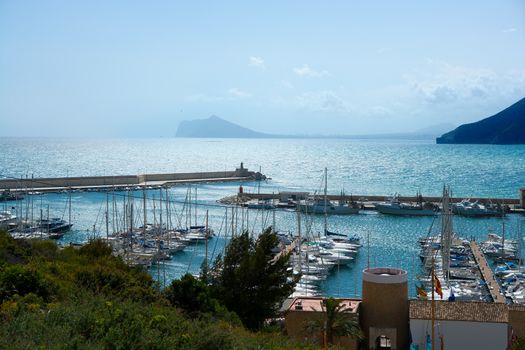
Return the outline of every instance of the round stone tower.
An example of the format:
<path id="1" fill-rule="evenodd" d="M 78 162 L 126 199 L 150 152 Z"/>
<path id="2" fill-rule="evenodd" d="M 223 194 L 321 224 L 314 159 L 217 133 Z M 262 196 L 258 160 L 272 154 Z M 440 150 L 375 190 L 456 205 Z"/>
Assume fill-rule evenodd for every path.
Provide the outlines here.
<path id="1" fill-rule="evenodd" d="M 405 270 L 394 268 L 370 268 L 363 271 L 363 280 L 361 312 L 361 323 L 365 337 L 364 342 L 368 345 L 367 349 L 407 349 L 409 346 L 409 314 L 408 291 L 408 276 Z"/>

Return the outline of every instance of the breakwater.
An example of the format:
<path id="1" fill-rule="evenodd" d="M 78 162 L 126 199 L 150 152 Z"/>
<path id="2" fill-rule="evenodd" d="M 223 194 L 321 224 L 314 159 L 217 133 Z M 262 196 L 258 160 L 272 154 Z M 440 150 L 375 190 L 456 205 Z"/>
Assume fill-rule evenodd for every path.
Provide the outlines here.
<path id="1" fill-rule="evenodd" d="M 296 200 L 306 199 L 307 197 L 313 195 L 307 192 L 290 192 L 268 193 L 249 193 L 245 192 L 240 196 L 235 197 L 239 197 L 238 202 L 248 201 L 254 199 L 267 199 L 285 201 L 289 199 Z M 366 205 L 368 203 L 380 202 L 388 200 L 391 196 L 379 195 L 363 195 L 359 194 L 345 195 L 333 195 L 329 194 L 325 197 L 330 200 L 357 201 L 361 202 Z M 470 197 L 471 200 L 486 204 L 491 203 L 496 204 L 513 206 L 520 205 L 520 201 L 524 199 L 516 198 L 499 198 L 477 197 Z M 429 202 L 438 204 L 442 201 L 442 197 L 428 196 L 420 197 L 424 202 Z M 397 198 L 402 202 L 418 202 L 418 196 L 398 196 Z M 449 202 L 456 203 L 462 201 L 466 197 L 451 197 Z M 324 197 L 324 195 L 317 195 L 317 197 Z"/>
<path id="2" fill-rule="evenodd" d="M 241 162 L 241 166 L 233 171 L 201 172 L 149 174 L 129 175 L 107 176 L 95 176 L 40 178 L 0 179 L 0 191 L 23 192 L 35 191 L 42 192 L 57 192 L 67 190 L 99 190 L 122 189 L 127 187 L 162 186 L 171 186 L 182 183 L 220 182 L 264 180 L 267 177 L 259 172 L 251 171 L 244 167 Z"/>

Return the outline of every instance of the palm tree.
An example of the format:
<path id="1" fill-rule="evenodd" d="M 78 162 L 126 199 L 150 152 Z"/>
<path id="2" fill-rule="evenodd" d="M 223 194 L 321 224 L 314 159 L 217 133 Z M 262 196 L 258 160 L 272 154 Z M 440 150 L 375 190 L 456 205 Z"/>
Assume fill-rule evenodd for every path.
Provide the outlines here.
<path id="1" fill-rule="evenodd" d="M 347 312 L 350 309 L 344 305 L 341 305 L 342 300 L 331 298 L 333 297 L 320 301 L 323 317 L 306 323 L 304 328 L 309 332 L 316 332 L 321 331 L 323 336 L 323 346 L 333 345 L 333 336 L 348 336 L 356 339 L 360 341 L 363 337 L 357 318 Z"/>

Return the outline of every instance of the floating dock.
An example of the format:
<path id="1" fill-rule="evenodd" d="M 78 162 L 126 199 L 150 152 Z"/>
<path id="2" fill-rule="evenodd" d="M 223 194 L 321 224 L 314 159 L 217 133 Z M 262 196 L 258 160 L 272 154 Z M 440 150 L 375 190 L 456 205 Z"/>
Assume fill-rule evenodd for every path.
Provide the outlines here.
<path id="1" fill-rule="evenodd" d="M 488 264 L 484 255 L 480 250 L 476 242 L 471 240 L 470 247 L 482 276 L 485 282 L 493 300 L 496 303 L 505 303 L 506 301 L 505 297 L 501 293 L 499 285 L 495 278 L 492 270 Z"/>
<path id="2" fill-rule="evenodd" d="M 259 172 L 250 171 L 242 165 L 233 171 L 207 172 L 177 173 L 149 174 L 112 176 L 61 177 L 53 178 L 31 178 L 9 179 L 0 179 L 0 193 L 4 191 L 17 192 L 58 192 L 71 190 L 90 191 L 97 191 L 120 190 L 128 188 L 143 187 L 173 186 L 177 184 L 186 183 L 219 182 L 242 182 L 258 180 L 265 180 L 267 177 Z"/>

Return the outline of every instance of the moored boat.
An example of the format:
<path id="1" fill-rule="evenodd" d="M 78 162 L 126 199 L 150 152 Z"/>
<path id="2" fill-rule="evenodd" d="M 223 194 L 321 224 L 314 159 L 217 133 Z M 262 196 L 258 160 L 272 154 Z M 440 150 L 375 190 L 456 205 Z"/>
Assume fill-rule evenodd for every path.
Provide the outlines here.
<path id="1" fill-rule="evenodd" d="M 393 215 L 408 216 L 429 216 L 436 215 L 438 211 L 437 205 L 427 202 L 423 203 L 422 198 L 418 193 L 418 203 L 406 203 L 400 202 L 399 198 L 396 194 L 388 201 L 374 204 L 377 211 L 383 214 Z"/>

